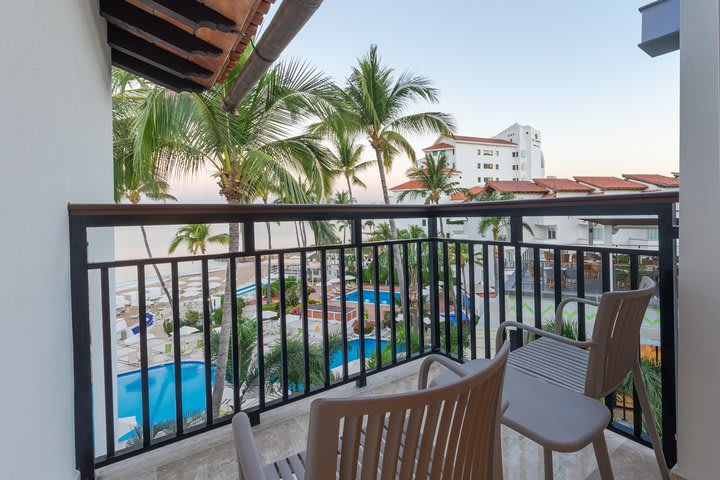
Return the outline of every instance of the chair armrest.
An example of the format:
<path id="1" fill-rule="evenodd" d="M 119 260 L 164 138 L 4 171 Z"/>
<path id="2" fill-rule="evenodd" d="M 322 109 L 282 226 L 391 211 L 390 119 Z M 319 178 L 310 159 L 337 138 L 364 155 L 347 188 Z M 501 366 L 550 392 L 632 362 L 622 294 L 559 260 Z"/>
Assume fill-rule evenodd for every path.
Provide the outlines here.
<path id="1" fill-rule="evenodd" d="M 507 328 L 512 327 L 531 332 L 537 335 L 552 339 L 565 344 L 576 347 L 586 349 L 595 345 L 595 343 L 591 341 L 578 341 L 574 340 L 524 324 L 512 321 L 507 321 L 499 324 L 496 336 L 496 350 L 499 350 L 502 346 L 503 342 L 502 335 Z"/>
<path id="2" fill-rule="evenodd" d="M 435 354 L 426 356 L 420 367 L 418 378 L 418 391 L 427 388 L 427 384 L 430 367 L 435 363 L 439 363 L 460 377 L 464 377 L 467 373 L 459 364 L 443 356 Z"/>
<path id="3" fill-rule="evenodd" d="M 599 302 L 577 297 L 568 297 L 560 302 L 556 310 L 555 317 L 555 333 L 558 335 L 562 335 L 562 329 L 563 321 L 562 314 L 564 309 L 567 304 L 573 302 L 586 304 L 595 306 L 599 306 Z"/>
<path id="4" fill-rule="evenodd" d="M 240 480 L 249 479 L 264 479 L 263 466 L 260 459 L 248 416 L 243 412 L 239 412 L 233 417 L 232 426 L 238 463 L 239 476 Z"/>

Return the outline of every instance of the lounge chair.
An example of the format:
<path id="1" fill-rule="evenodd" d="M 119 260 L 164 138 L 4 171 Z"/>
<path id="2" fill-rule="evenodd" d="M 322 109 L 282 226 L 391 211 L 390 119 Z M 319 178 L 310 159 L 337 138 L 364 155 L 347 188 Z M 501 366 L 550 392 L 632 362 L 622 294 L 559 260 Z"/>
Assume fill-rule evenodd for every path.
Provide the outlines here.
<path id="1" fill-rule="evenodd" d="M 444 357 L 432 355 L 424 360 L 420 370 L 418 392 L 354 399 L 319 399 L 312 402 L 306 452 L 299 453 L 265 466 L 261 462 L 247 415 L 240 411 L 233 419 L 233 429 L 238 460 L 240 479 L 297 479 L 328 480 L 417 478 L 490 480 L 501 476 L 501 468 L 496 455 L 500 450 L 499 436 L 500 396 L 509 349 L 507 343 L 482 371 L 467 373 L 456 363 Z M 442 363 L 461 377 L 441 387 L 426 388 L 429 365 L 434 362 Z"/>
<path id="2" fill-rule="evenodd" d="M 640 369 L 639 344 L 640 330 L 646 309 L 655 288 L 654 281 L 643 277 L 638 290 L 603 293 L 599 302 L 578 298 L 567 298 L 557 305 L 554 334 L 515 322 L 503 322 L 498 328 L 497 345 L 501 345 L 504 329 L 515 328 L 530 332 L 539 338 L 510 353 L 503 395 L 510 405 L 501 422 L 544 447 L 545 480 L 553 478 L 552 451 L 575 452 L 592 443 L 596 454 L 601 478 L 607 480 L 613 477 L 603 431 L 611 419 L 609 409 L 597 400 L 613 393 L 631 371 L 661 475 L 664 480 L 670 478 Z M 590 341 L 577 341 L 562 337 L 563 309 L 570 301 L 598 306 L 593 333 Z M 465 363 L 462 368 L 469 372 L 485 368 L 488 361 L 481 359 Z M 433 380 L 439 385 L 454 381 L 453 374 L 446 373 Z"/>

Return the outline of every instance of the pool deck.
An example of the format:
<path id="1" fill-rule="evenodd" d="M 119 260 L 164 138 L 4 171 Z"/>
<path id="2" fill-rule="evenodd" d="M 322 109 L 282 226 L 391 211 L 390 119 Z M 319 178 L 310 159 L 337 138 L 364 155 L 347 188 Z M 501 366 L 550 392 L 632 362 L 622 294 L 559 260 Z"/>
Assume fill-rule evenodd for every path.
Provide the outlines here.
<path id="1" fill-rule="evenodd" d="M 238 478 L 235 450 L 229 425 L 98 470 L 97 478 L 103 480 L 225 480 Z M 411 391 L 416 388 L 420 361 L 414 361 L 370 377 L 366 388 L 358 388 L 351 383 L 324 393 L 263 414 L 260 425 L 254 427 L 255 439 L 262 458 L 265 462 L 271 462 L 304 449 L 307 436 L 310 404 L 314 398 L 369 396 Z M 611 432 L 605 432 L 615 479 L 652 480 L 659 476 L 652 450 Z M 543 478 L 543 455 L 539 446 L 507 428 L 503 428 L 503 453 L 505 478 L 530 480 Z M 596 480 L 600 478 L 592 448 L 588 447 L 574 454 L 554 454 L 555 479 L 579 479 Z"/>

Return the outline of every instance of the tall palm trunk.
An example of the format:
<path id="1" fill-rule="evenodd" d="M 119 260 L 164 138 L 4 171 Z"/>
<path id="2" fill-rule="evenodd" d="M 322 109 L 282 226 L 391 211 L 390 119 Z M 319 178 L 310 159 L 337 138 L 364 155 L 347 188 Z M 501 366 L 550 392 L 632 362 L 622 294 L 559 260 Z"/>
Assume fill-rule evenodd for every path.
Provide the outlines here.
<path id="1" fill-rule="evenodd" d="M 270 304 L 272 303 L 270 287 L 271 281 L 272 254 L 269 254 L 268 257 L 267 286 L 266 293 L 266 304 Z M 272 249 L 271 230 L 269 222 L 265 222 L 267 231 L 268 239 L 268 249 L 270 250 Z"/>
<path id="2" fill-rule="evenodd" d="M 172 298 L 161 274 L 157 265 L 158 264 L 152 264 L 153 268 L 155 272 L 159 282 L 167 298 L 169 305 L 172 305 Z M 140 226 L 145 246 L 147 253 L 149 259 L 154 258 L 153 257 L 148 240 L 146 231 L 144 226 Z"/>
<path id="3" fill-rule="evenodd" d="M 382 158 L 382 150 L 378 147 L 374 147 L 380 178 L 385 205 L 390 205 L 390 201 L 389 196 Z M 406 282 L 402 265 L 402 260 L 400 254 L 400 250 L 396 243 L 393 246 L 395 267 L 397 270 L 397 275 L 400 291 L 405 292 Z M 398 240 L 397 229 L 395 220 L 391 218 L 389 221 L 391 240 Z M 405 295 L 401 294 L 401 307 L 404 318 L 409 318 L 410 311 L 405 300 Z"/>
<path id="4" fill-rule="evenodd" d="M 218 417 L 223 395 L 225 378 L 228 363 L 229 343 L 231 335 L 232 319 L 232 302 L 234 298 L 234 293 L 231 289 L 231 276 L 230 261 L 236 262 L 236 259 L 229 259 L 226 274 L 226 278 L 224 300 L 222 308 L 222 318 L 221 329 L 219 339 L 219 349 L 217 359 L 213 392 L 212 393 L 212 415 L 214 419 Z M 229 223 L 229 252 L 239 252 L 240 235 L 238 223 Z M 239 201 L 229 199 L 227 203 L 235 205 L 239 204 Z M 210 299 L 204 299 L 205 302 Z"/>
<path id="5" fill-rule="evenodd" d="M 346 179 L 348 187 L 349 197 L 350 202 L 351 204 L 354 203 L 354 200 L 352 188 L 351 184 L 350 177 L 349 175 L 346 175 Z"/>

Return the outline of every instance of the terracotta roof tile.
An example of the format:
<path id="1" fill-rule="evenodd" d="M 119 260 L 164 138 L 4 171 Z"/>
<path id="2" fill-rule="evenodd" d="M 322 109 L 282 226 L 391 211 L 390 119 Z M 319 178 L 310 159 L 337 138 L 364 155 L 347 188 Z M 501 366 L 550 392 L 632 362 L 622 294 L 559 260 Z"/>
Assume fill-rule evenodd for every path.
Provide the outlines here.
<path id="1" fill-rule="evenodd" d="M 418 189 L 422 188 L 423 184 L 420 181 L 416 180 L 411 180 L 395 186 L 390 188 L 389 190 L 407 190 Z"/>
<path id="2" fill-rule="evenodd" d="M 465 202 L 469 201 L 468 196 L 464 193 L 457 193 L 450 196 L 450 200 L 455 201 L 461 201 Z M 468 189 L 469 193 L 476 195 L 481 194 L 486 189 L 482 186 L 477 185 Z"/>
<path id="3" fill-rule="evenodd" d="M 254 13 L 248 15 L 246 23 L 241 30 L 244 33 L 233 50 L 228 56 L 228 60 L 224 67 L 218 75 L 217 82 L 222 82 L 226 81 L 231 70 L 237 65 L 237 61 L 250 43 L 251 38 L 257 31 L 265 16 L 269 12 L 271 5 L 277 0 L 257 0 Z"/>
<path id="4" fill-rule="evenodd" d="M 592 188 L 578 183 L 570 179 L 562 178 L 537 178 L 532 181 L 539 185 L 555 192 L 590 192 L 594 190 Z"/>
<path id="5" fill-rule="evenodd" d="M 647 183 L 661 187 L 666 188 L 675 188 L 679 187 L 679 178 L 656 174 L 622 174 L 623 177 L 629 180 L 634 180 Z"/>
<path id="6" fill-rule="evenodd" d="M 499 193 L 546 193 L 547 189 L 530 181 L 525 181 L 519 180 L 517 181 L 493 181 L 487 182 L 486 187 Z"/>
<path id="7" fill-rule="evenodd" d="M 493 138 L 489 138 L 466 136 L 454 135 L 453 138 L 457 141 L 471 143 L 484 143 L 491 144 L 506 145 L 515 146 L 516 144 L 512 142 L 505 140 Z"/>
<path id="8" fill-rule="evenodd" d="M 647 189 L 647 186 L 639 183 L 621 179 L 616 177 L 606 176 L 575 176 L 574 179 L 579 182 L 604 190 L 643 190 Z"/>
<path id="9" fill-rule="evenodd" d="M 439 142 L 435 144 L 423 149 L 423 151 L 443 150 L 448 149 L 452 149 L 455 147 L 454 146 L 443 142 Z"/>

